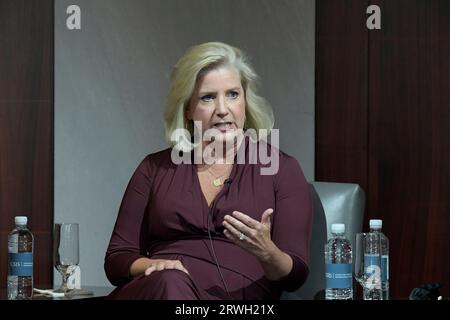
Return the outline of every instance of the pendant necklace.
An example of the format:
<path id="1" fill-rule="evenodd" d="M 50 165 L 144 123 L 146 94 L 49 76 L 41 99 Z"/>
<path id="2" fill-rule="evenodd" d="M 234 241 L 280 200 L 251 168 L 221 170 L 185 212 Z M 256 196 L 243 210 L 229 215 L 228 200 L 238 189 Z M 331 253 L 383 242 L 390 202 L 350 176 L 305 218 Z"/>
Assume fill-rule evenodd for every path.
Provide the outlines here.
<path id="1" fill-rule="evenodd" d="M 221 178 L 223 175 L 223 174 L 218 176 L 213 173 L 209 168 L 208 166 L 207 171 L 213 176 L 214 176 L 215 179 L 213 179 L 212 184 L 216 187 L 218 187 L 222 185 L 223 183 L 221 179 Z"/>

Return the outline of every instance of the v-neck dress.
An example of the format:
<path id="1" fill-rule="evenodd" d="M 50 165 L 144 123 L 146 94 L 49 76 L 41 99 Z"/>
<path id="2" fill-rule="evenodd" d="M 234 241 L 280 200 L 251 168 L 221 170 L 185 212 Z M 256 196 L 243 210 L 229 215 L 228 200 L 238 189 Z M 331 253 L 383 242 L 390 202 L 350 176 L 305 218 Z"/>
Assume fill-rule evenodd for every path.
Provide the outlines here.
<path id="1" fill-rule="evenodd" d="M 195 164 L 174 164 L 171 159 L 171 148 L 147 156 L 139 165 L 131 178 L 124 195 L 105 258 L 105 272 L 111 283 L 118 287 L 108 298 L 117 299 L 278 299 L 283 290 L 294 291 L 303 284 L 308 274 L 309 247 L 312 219 L 312 210 L 309 186 L 296 159 L 266 143 L 254 142 L 247 138 L 240 148 L 245 148 L 245 164 L 235 160 L 229 179 L 209 207 L 200 186 Z M 271 230 L 271 238 L 278 247 L 293 259 L 293 267 L 290 273 L 278 281 L 271 281 L 266 278 L 261 265 L 255 256 L 235 244 L 224 236 L 222 223 L 226 214 L 230 214 L 235 210 L 242 212 L 260 222 L 263 211 L 273 207 Z M 130 277 L 129 270 L 132 263 L 140 257 L 181 260 L 190 275 L 178 270 L 155 271 L 149 276 Z M 272 175 L 263 175 L 261 169 L 271 166 L 258 158 L 258 148 L 266 148 L 266 153 L 276 152 L 278 156 L 278 171 Z"/>

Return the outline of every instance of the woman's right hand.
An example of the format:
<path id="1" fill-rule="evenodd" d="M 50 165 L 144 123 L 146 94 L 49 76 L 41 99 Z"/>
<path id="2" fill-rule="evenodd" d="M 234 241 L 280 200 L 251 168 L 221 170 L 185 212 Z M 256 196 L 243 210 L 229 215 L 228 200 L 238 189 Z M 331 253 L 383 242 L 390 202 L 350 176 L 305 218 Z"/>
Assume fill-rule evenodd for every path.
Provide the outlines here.
<path id="1" fill-rule="evenodd" d="M 155 271 L 160 271 L 168 269 L 174 269 L 182 271 L 189 275 L 189 273 L 180 260 L 176 260 L 156 259 L 151 259 L 151 262 L 145 270 L 144 274 L 147 276 L 154 272 Z"/>

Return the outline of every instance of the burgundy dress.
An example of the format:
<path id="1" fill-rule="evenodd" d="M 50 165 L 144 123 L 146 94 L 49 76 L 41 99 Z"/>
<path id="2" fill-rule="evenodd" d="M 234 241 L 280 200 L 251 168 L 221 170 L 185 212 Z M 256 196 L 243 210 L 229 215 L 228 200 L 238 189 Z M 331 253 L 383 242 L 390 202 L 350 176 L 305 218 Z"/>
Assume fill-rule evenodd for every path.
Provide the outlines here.
<path id="1" fill-rule="evenodd" d="M 147 156 L 136 169 L 127 187 L 105 257 L 105 272 L 111 283 L 118 286 L 108 298 L 114 299 L 278 299 L 283 290 L 294 291 L 303 284 L 308 274 L 309 245 L 311 229 L 312 213 L 309 186 L 296 159 L 274 148 L 279 155 L 279 171 L 274 175 L 261 175 L 260 168 L 270 166 L 259 163 L 250 164 L 249 159 L 256 154 L 247 147 L 252 143 L 247 137 L 241 148 L 245 145 L 246 155 L 245 164 L 234 163 L 230 177 L 230 183 L 225 184 L 209 208 L 201 189 L 195 164 L 174 164 L 171 160 L 171 148 Z M 242 212 L 259 221 L 266 208 L 273 208 L 271 231 L 272 240 L 281 250 L 290 255 L 293 261 L 293 268 L 287 276 L 277 281 L 271 281 L 265 278 L 263 270 L 256 257 L 233 243 L 224 236 L 222 223 L 226 214 L 230 214 L 235 210 Z M 190 274 L 177 270 L 156 271 L 147 277 L 143 275 L 133 278 L 129 277 L 129 269 L 132 263 L 141 256 L 159 259 L 179 259 Z M 211 234 L 212 242 L 208 234 L 208 226 Z M 270 150 L 270 145 L 264 144 Z"/>

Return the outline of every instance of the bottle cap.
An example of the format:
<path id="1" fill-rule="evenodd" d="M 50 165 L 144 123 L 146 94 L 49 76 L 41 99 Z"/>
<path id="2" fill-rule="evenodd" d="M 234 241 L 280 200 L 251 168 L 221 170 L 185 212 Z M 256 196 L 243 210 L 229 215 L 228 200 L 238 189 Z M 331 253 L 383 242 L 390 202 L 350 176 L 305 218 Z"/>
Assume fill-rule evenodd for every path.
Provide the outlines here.
<path id="1" fill-rule="evenodd" d="M 337 224 L 332 224 L 331 229 L 332 233 L 344 233 L 345 231 L 345 224 L 341 223 L 335 223 Z"/>
<path id="2" fill-rule="evenodd" d="M 371 229 L 381 229 L 382 227 L 382 220 L 380 219 L 373 219 L 369 220 L 369 225 Z"/>
<path id="3" fill-rule="evenodd" d="M 18 225 L 26 225 L 27 223 L 27 216 L 16 216 L 15 219 L 15 224 Z"/>

